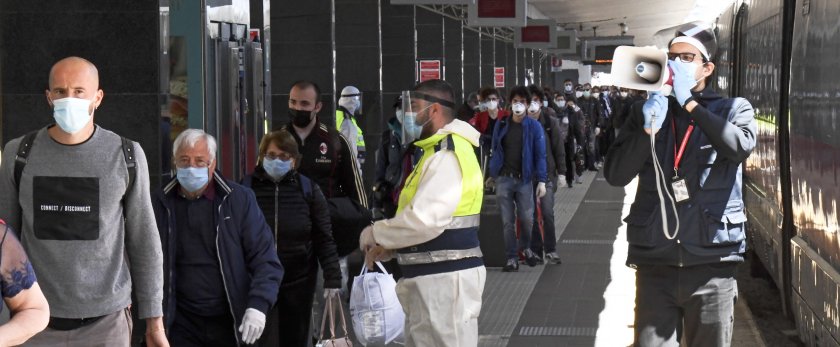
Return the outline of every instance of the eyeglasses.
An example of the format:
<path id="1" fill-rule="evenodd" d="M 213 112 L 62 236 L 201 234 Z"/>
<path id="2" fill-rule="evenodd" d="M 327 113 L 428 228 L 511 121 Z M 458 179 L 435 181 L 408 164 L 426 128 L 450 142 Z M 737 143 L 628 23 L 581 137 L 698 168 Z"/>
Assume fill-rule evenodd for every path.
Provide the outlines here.
<path id="1" fill-rule="evenodd" d="M 691 63 L 695 60 L 696 54 L 694 53 L 686 52 L 674 53 L 668 52 L 667 55 L 669 60 L 674 60 L 677 58 L 679 58 L 681 62 L 687 63 Z M 703 63 L 707 63 L 705 59 L 703 59 Z"/>
<path id="2" fill-rule="evenodd" d="M 284 161 L 288 161 L 293 157 L 289 154 L 284 152 L 285 153 L 279 154 L 278 154 L 270 152 L 265 154 L 265 158 L 269 160 L 274 160 L 279 159 Z"/>
<path id="3" fill-rule="evenodd" d="M 176 167 L 181 168 L 193 167 L 202 168 L 207 168 L 211 162 L 206 161 L 202 159 L 197 159 L 193 162 L 191 158 L 184 157 L 176 161 Z"/>

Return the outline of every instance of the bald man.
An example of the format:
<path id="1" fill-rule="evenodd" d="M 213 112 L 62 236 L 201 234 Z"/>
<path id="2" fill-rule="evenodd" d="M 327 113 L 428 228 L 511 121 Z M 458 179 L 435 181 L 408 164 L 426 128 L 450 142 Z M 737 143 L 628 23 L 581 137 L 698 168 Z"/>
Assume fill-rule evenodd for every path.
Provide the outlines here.
<path id="1" fill-rule="evenodd" d="M 55 123 L 9 142 L 0 169 L 0 217 L 21 232 L 21 241 L 30 258 L 50 307 L 50 320 L 48 328 L 28 341 L 26 346 L 129 346 L 132 330 L 130 307 L 133 287 L 140 319 L 147 319 L 146 339 L 149 346 L 168 346 L 162 320 L 162 289 L 163 283 L 161 246 L 149 195 L 148 167 L 143 150 L 139 145 L 95 124 L 93 115 L 105 96 L 99 88 L 98 71 L 93 64 L 82 58 L 70 57 L 58 61 L 50 71 L 46 100 L 53 109 Z"/>

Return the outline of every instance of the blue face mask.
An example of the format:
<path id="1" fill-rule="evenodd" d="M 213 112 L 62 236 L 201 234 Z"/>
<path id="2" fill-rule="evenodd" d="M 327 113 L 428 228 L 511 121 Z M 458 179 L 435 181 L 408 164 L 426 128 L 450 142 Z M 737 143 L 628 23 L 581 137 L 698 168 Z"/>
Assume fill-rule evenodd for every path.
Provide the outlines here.
<path id="1" fill-rule="evenodd" d="M 85 127 L 92 117 L 88 112 L 92 100 L 68 97 L 59 99 L 53 101 L 54 118 L 59 127 L 65 132 L 71 134 L 76 133 Z"/>
<path id="2" fill-rule="evenodd" d="M 419 124 L 416 123 L 418 115 L 430 107 L 432 106 L 430 105 L 418 112 L 405 112 L 404 115 L 403 130 L 405 139 L 402 143 L 409 143 L 417 139 L 419 139 L 422 134 L 423 127 L 431 121 L 431 118 L 427 119 L 425 123 Z"/>
<path id="3" fill-rule="evenodd" d="M 209 168 L 202 168 L 188 167 L 186 168 L 177 168 L 177 179 L 181 186 L 187 191 L 191 193 L 196 192 L 207 184 L 209 180 Z"/>
<path id="4" fill-rule="evenodd" d="M 265 170 L 269 176 L 271 176 L 274 180 L 278 180 L 283 177 L 291 170 L 292 166 L 292 159 L 285 161 L 278 159 L 270 159 L 264 158 L 262 166 Z"/>

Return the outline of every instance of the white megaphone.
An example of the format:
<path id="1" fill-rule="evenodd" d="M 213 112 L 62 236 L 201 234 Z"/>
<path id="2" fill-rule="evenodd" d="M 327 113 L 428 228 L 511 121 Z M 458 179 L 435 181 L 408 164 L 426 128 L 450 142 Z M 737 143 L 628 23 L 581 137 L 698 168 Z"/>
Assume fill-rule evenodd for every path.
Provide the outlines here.
<path id="1" fill-rule="evenodd" d="M 666 53 L 652 46 L 641 47 L 629 46 L 620 46 L 615 49 L 612 63 L 611 72 L 615 85 L 623 88 L 650 91 L 659 91 L 666 95 L 670 95 L 673 88 L 673 75 L 670 69 L 667 65 L 668 59 Z"/>

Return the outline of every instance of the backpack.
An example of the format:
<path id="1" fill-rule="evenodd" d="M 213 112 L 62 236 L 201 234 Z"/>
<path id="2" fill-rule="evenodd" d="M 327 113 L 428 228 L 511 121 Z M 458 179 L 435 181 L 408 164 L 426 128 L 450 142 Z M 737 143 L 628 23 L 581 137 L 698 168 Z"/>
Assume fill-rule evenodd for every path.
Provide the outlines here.
<path id="1" fill-rule="evenodd" d="M 36 135 L 41 130 L 35 130 L 25 135 L 22 140 L 18 148 L 16 155 L 14 167 L 14 179 L 16 187 L 16 191 L 19 192 L 21 175 L 27 162 L 27 158 L 33 146 Z M 126 189 L 126 193 L 131 190 L 135 181 L 136 173 L 136 160 L 133 154 L 133 145 L 130 140 L 121 136 L 122 149 L 128 170 L 129 180 Z"/>

